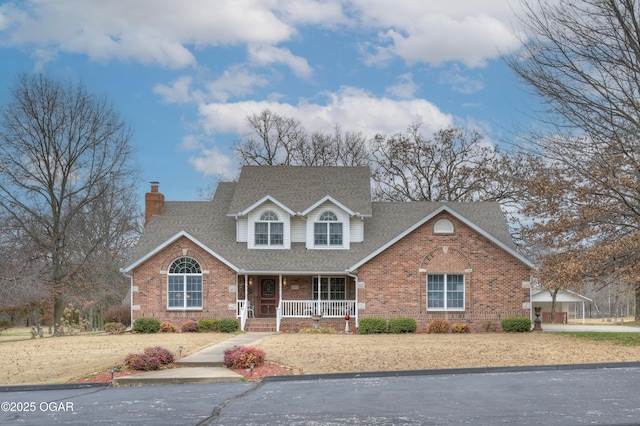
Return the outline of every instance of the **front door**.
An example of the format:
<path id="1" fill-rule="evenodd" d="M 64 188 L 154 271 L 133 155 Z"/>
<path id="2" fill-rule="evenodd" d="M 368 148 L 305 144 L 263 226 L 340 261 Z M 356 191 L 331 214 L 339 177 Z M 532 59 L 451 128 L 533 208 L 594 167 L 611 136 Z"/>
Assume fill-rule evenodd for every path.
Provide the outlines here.
<path id="1" fill-rule="evenodd" d="M 278 288 L 276 284 L 276 280 L 272 278 L 261 278 L 260 291 L 259 317 L 276 317 L 276 309 L 278 305 Z"/>

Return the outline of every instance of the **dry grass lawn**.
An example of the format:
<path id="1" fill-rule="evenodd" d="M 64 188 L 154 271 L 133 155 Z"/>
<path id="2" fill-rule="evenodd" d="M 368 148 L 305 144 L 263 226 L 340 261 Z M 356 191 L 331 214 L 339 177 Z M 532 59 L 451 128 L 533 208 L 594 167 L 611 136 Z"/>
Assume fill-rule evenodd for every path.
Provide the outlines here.
<path id="1" fill-rule="evenodd" d="M 611 342 L 585 340 L 549 333 L 493 333 L 489 334 L 465 334 L 352 335 L 288 334 L 273 335 L 256 345 L 266 350 L 267 360 L 295 368 L 293 373 L 302 374 L 450 368 L 569 364 L 634 361 L 640 361 L 640 351 L 638 347 L 617 345 Z"/>
<path id="2" fill-rule="evenodd" d="M 516 334 L 497 333 L 493 334 L 460 334 L 358 335 L 316 334 L 280 334 L 267 337 L 256 345 L 265 349 L 268 361 L 290 367 L 295 374 L 475 367 L 567 364 L 609 362 L 640 361 L 640 348 L 632 346 L 620 346 L 611 342 L 580 339 L 545 332 Z M 232 336 L 218 333 L 177 333 L 169 334 L 99 335 L 95 334 L 53 338 L 18 340 L 26 337 L 0 336 L 0 358 L 4 361 L 0 375 L 0 385 L 64 383 L 120 365 L 127 354 L 141 352 L 148 346 L 163 346 L 178 355 L 178 346 L 184 346 L 183 355 L 187 355 Z"/>
<path id="3" fill-rule="evenodd" d="M 112 335 L 88 334 L 60 337 L 48 337 L 41 339 L 15 340 L 25 336 L 0 336 L 0 358 L 3 362 L 3 367 L 0 371 L 0 385 L 39 384 L 64 383 L 83 377 L 95 372 L 101 372 L 120 365 L 128 353 L 140 353 L 148 346 L 163 346 L 178 356 L 180 346 L 183 346 L 183 355 L 188 355 L 232 336 L 228 334 L 218 333 L 159 333 L 157 334 L 134 334 Z M 14 334 L 16 329 L 10 329 L 9 333 Z"/>

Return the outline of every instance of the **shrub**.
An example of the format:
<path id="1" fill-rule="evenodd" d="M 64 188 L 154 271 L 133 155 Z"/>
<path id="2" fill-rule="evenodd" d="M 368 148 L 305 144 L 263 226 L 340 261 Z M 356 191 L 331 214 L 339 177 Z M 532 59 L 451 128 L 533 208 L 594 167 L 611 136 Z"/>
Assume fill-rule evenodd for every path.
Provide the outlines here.
<path id="1" fill-rule="evenodd" d="M 142 354 L 130 354 L 124 359 L 124 364 L 131 369 L 148 371 L 161 369 L 165 366 L 173 363 L 174 357 L 171 352 L 164 348 L 158 346 L 156 347 L 147 347 Z"/>
<path id="2" fill-rule="evenodd" d="M 162 333 L 173 333 L 177 332 L 177 328 L 174 324 L 169 321 L 163 321 L 160 325 L 159 331 Z"/>
<path id="3" fill-rule="evenodd" d="M 13 327 L 13 325 L 11 321 L 6 319 L 0 319 L 0 333 L 1 333 L 6 330 Z"/>
<path id="4" fill-rule="evenodd" d="M 482 323 L 481 323 L 480 327 L 481 331 L 488 332 L 497 332 L 501 330 L 501 326 L 500 323 L 493 321 L 486 321 Z"/>
<path id="5" fill-rule="evenodd" d="M 412 333 L 416 331 L 417 325 L 415 319 L 411 318 L 393 318 L 395 319 L 390 319 L 388 323 L 388 327 L 389 333 L 397 334 L 408 333 Z"/>
<path id="6" fill-rule="evenodd" d="M 124 332 L 126 327 L 121 323 L 117 322 L 109 322 L 104 325 L 105 331 L 105 332 L 113 334 L 120 334 Z"/>
<path id="7" fill-rule="evenodd" d="M 140 318 L 135 320 L 133 328 L 134 331 L 142 333 L 157 333 L 160 328 L 160 324 L 161 324 L 159 320 L 155 318 Z"/>
<path id="8" fill-rule="evenodd" d="M 427 333 L 432 334 L 441 334 L 448 333 L 449 331 L 449 323 L 445 320 L 433 320 L 428 324 L 427 329 Z"/>
<path id="9" fill-rule="evenodd" d="M 104 322 L 109 322 L 127 324 L 131 324 L 131 307 L 128 305 L 120 305 L 111 307 L 104 312 L 103 317 Z"/>
<path id="10" fill-rule="evenodd" d="M 200 319 L 197 325 L 197 331 L 200 332 L 213 332 L 218 330 L 218 320 L 216 319 Z"/>
<path id="11" fill-rule="evenodd" d="M 63 312 L 60 324 L 57 324 L 58 328 L 58 333 L 65 335 L 72 335 L 76 334 L 86 328 L 88 321 L 80 318 L 80 310 L 74 307 L 70 302 L 65 308 Z"/>
<path id="12" fill-rule="evenodd" d="M 181 331 L 184 332 L 197 332 L 198 330 L 198 324 L 196 321 L 192 320 L 188 320 L 181 325 Z"/>
<path id="13" fill-rule="evenodd" d="M 526 317 L 513 317 L 511 318 L 504 318 L 501 322 L 502 329 L 506 332 L 527 332 L 531 330 L 531 320 Z"/>
<path id="14" fill-rule="evenodd" d="M 358 334 L 375 334 L 386 333 L 387 329 L 387 321 L 383 318 L 373 317 L 375 318 L 364 318 L 359 321 Z"/>
<path id="15" fill-rule="evenodd" d="M 457 323 L 451 326 L 451 332 L 454 333 L 470 333 L 470 328 L 468 324 L 464 323 Z"/>
<path id="16" fill-rule="evenodd" d="M 224 358 L 223 362 L 225 367 L 230 368 L 250 368 L 253 362 L 254 367 L 261 365 L 264 362 L 265 354 L 264 350 L 258 348 L 247 346 L 235 346 L 224 351 Z"/>
<path id="17" fill-rule="evenodd" d="M 229 333 L 233 333 L 237 331 L 238 329 L 238 324 L 236 320 L 231 318 L 223 318 L 218 321 L 218 329 L 220 332 Z"/>

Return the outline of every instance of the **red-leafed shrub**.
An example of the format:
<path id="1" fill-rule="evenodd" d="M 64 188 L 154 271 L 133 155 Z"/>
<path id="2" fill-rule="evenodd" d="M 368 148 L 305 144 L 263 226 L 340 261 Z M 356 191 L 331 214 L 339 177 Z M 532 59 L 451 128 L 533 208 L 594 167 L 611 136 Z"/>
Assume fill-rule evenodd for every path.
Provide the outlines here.
<path id="1" fill-rule="evenodd" d="M 131 369 L 147 371 L 158 370 L 174 362 L 174 356 L 171 352 L 164 348 L 158 346 L 156 347 L 147 347 L 142 354 L 130 354 L 124 359 L 124 364 Z"/>
<path id="2" fill-rule="evenodd" d="M 255 368 L 264 362 L 265 354 L 264 350 L 258 348 L 247 346 L 235 346 L 224 351 L 224 358 L 223 362 L 225 367 L 230 368 L 250 368 L 253 362 Z"/>
<path id="3" fill-rule="evenodd" d="M 434 320 L 429 323 L 427 327 L 427 333 L 432 334 L 436 334 L 441 333 L 441 334 L 450 332 L 449 331 L 449 324 L 447 321 L 443 320 Z"/>
<path id="4" fill-rule="evenodd" d="M 188 320 L 181 325 L 181 331 L 184 332 L 197 332 L 198 330 L 198 324 L 196 321 L 192 320 Z"/>
<path id="5" fill-rule="evenodd" d="M 173 333 L 177 332 L 177 328 L 174 324 L 169 321 L 164 321 L 160 324 L 160 329 L 158 330 L 162 333 Z"/>

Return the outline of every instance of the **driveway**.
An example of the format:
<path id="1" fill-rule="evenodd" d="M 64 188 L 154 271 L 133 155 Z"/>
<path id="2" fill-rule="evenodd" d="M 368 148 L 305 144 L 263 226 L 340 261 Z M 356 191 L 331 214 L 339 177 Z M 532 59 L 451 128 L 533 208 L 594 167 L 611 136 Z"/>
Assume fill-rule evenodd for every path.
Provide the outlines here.
<path id="1" fill-rule="evenodd" d="M 640 327 L 636 327 L 617 325 L 597 325 L 559 324 L 551 324 L 543 323 L 542 326 L 543 331 L 566 331 L 601 332 L 640 332 Z"/>
<path id="2" fill-rule="evenodd" d="M 165 425 L 170 424 L 193 425 L 424 425 L 472 424 L 477 425 L 513 424 L 526 425 L 623 425 L 638 424 L 640 417 L 640 398 L 637 393 L 640 380 L 640 363 L 590 366 L 551 366 L 535 368 L 507 368 L 452 372 L 432 371 L 389 373 L 367 373 L 310 377 L 275 378 L 259 383 L 229 383 L 103 388 L 17 392 L 0 392 L 0 425 L 14 425 L 70 424 L 77 425 Z"/>

